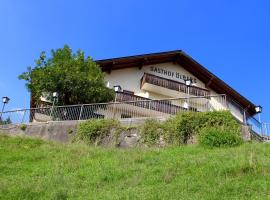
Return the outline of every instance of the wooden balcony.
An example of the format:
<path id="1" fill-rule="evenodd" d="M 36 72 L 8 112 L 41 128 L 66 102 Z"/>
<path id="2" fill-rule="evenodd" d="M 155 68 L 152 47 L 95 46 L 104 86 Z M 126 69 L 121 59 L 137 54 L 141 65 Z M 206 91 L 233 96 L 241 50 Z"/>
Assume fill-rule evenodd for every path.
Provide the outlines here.
<path id="1" fill-rule="evenodd" d="M 208 96 L 210 95 L 210 91 L 209 90 L 194 86 L 190 86 L 189 88 L 183 83 L 168 79 L 156 76 L 151 74 L 145 73 L 141 80 L 141 89 L 143 89 L 148 90 L 146 85 L 149 84 L 156 86 L 157 86 L 171 90 L 183 93 L 188 94 L 192 96 Z"/>

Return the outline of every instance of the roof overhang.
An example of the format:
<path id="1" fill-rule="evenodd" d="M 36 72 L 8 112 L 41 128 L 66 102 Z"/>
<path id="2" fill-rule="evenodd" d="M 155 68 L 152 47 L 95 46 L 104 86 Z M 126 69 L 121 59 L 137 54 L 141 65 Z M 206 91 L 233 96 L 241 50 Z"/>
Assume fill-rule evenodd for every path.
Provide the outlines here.
<path id="1" fill-rule="evenodd" d="M 239 104 L 252 116 L 256 114 L 255 109 L 255 104 L 254 104 L 231 87 L 204 67 L 184 52 L 180 50 L 175 50 L 177 51 L 172 51 L 157 53 L 132 56 L 116 58 L 101 60 L 94 61 L 101 67 L 102 71 L 110 73 L 112 70 L 128 68 L 133 67 L 137 67 L 141 68 L 145 65 L 157 64 L 161 63 L 172 62 L 178 63 L 180 65 L 199 79 L 206 84 L 207 87 L 211 89 L 220 94 L 226 94 L 230 98 L 237 102 Z"/>

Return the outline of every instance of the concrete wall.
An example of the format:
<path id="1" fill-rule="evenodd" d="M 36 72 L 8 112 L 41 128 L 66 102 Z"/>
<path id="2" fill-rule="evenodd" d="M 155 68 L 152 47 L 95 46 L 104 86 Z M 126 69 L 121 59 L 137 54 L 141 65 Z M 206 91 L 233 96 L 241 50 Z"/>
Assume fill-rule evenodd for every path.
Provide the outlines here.
<path id="1" fill-rule="evenodd" d="M 36 137 L 41 138 L 45 140 L 61 142 L 65 143 L 71 141 L 76 133 L 78 125 L 81 121 L 77 121 L 73 120 L 75 121 L 66 121 L 58 122 L 54 121 L 41 123 L 31 123 L 27 125 L 25 130 L 22 130 L 21 126 L 19 125 L 4 125 L 6 126 L 0 128 L 0 132 L 7 134 L 18 136 L 25 136 Z M 140 118 L 136 119 L 124 119 L 120 120 L 121 124 L 131 127 L 137 125 L 143 124 L 145 120 L 146 119 Z M 163 121 L 166 119 L 164 118 L 158 118 L 159 120 Z"/>
<path id="2" fill-rule="evenodd" d="M 42 139 L 60 142 L 69 142 L 73 137 L 76 132 L 78 123 L 80 122 L 76 121 L 64 121 L 62 122 L 55 122 L 37 123 L 33 123 L 26 125 L 26 129 L 24 130 L 22 129 L 20 125 L 7 125 L 3 128 L 0 129 L 1 132 L 6 133 L 11 135 L 26 136 L 42 138 Z"/>
<path id="3" fill-rule="evenodd" d="M 49 141 L 55 141 L 65 143 L 71 142 L 75 135 L 77 130 L 78 125 L 81 121 L 66 121 L 62 122 L 58 122 L 38 123 L 28 124 L 23 131 L 20 125 L 8 125 L 0 129 L 0 132 L 14 136 L 24 136 L 35 137 L 43 139 Z M 140 137 L 139 128 L 132 128 L 126 131 L 122 131 L 118 139 L 120 147 L 131 147 L 136 146 Z M 248 141 L 252 139 L 256 140 L 261 141 L 261 137 L 251 132 L 248 126 L 241 125 L 242 136 L 245 141 Z M 133 127 L 136 125 L 140 125 L 144 123 L 145 119 L 139 118 L 137 119 L 124 119 L 120 121 L 124 125 L 129 127 Z M 112 136 L 108 136 L 101 142 L 101 146 L 108 146 L 115 140 L 109 141 Z M 197 139 L 191 138 L 189 143 L 193 143 Z M 167 120 L 164 118 L 157 118 L 161 121 Z M 164 145 L 164 141 L 161 141 L 161 146 Z"/>

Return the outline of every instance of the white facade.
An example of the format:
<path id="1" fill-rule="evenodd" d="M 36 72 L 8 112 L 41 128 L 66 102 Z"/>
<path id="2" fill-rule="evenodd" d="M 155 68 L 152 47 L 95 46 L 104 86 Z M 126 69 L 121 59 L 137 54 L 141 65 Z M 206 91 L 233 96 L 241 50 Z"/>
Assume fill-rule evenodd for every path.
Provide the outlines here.
<path id="1" fill-rule="evenodd" d="M 181 92 L 152 84 L 145 83 L 142 87 L 141 80 L 145 74 L 153 75 L 159 78 L 167 80 L 184 84 L 186 79 L 191 79 L 193 83 L 192 85 L 200 89 L 209 91 L 209 95 L 218 95 L 216 92 L 206 87 L 205 83 L 204 83 L 192 74 L 176 63 L 169 62 L 165 63 L 150 65 L 146 65 L 142 67 L 134 67 L 121 69 L 117 69 L 113 70 L 109 73 L 105 73 L 105 78 L 108 83 L 108 87 L 113 88 L 113 86 L 120 85 L 122 89 L 130 92 L 134 93 L 134 95 L 155 100 L 156 99 L 183 98 L 192 97 L 196 97 L 188 92 Z M 224 110 L 229 108 L 234 116 L 239 120 L 243 122 L 243 113 L 236 108 L 230 109 L 233 106 L 228 106 L 228 104 L 220 101 L 216 98 L 205 99 L 201 98 L 202 99 L 191 99 L 188 103 L 196 106 L 198 111 L 202 111 L 206 104 L 211 107 L 212 110 L 219 109 L 223 108 Z M 186 107 L 187 102 L 181 101 L 175 101 L 171 103 L 179 106 Z"/>
<path id="2" fill-rule="evenodd" d="M 184 83 L 184 80 L 177 75 L 194 78 L 196 82 L 194 85 L 205 89 L 205 84 L 199 80 L 190 73 L 177 64 L 171 63 L 161 63 L 163 64 L 149 65 L 144 66 L 140 69 L 135 67 L 131 68 L 122 69 L 116 70 L 112 70 L 111 73 L 106 73 L 105 79 L 109 82 L 110 87 L 117 85 L 121 86 L 123 90 L 133 91 L 135 95 L 136 95 L 152 99 L 159 99 L 181 97 L 185 97 L 187 96 L 179 93 L 176 97 L 174 93 L 170 95 L 168 92 L 165 94 L 161 92 L 160 93 L 156 93 L 149 91 L 141 90 L 140 85 L 140 81 L 144 74 L 147 73 L 155 75 L 164 78 Z M 166 70 L 168 75 L 151 70 L 154 66 L 155 69 Z"/>

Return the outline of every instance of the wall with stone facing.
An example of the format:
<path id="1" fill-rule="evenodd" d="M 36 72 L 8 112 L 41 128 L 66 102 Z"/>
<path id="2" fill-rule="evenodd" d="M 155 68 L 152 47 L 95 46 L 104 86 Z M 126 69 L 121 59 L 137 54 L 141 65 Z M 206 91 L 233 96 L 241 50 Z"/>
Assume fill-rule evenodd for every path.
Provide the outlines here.
<path id="1" fill-rule="evenodd" d="M 0 131 L 1 132 L 11 135 L 37 137 L 46 140 L 51 141 L 55 141 L 65 143 L 71 142 L 74 137 L 76 133 L 77 128 L 80 121 L 64 121 L 60 122 L 35 123 L 26 125 L 25 131 L 20 125 L 7 125 L 1 128 Z M 124 130 L 120 133 L 117 139 L 113 134 L 109 134 L 108 137 L 103 138 L 98 145 L 105 146 L 117 146 L 125 148 L 132 147 L 139 145 L 140 133 L 138 128 L 136 128 L 134 126 L 143 124 L 145 120 L 141 118 L 139 119 L 124 119 L 119 122 L 128 127 L 133 127 L 135 128 L 130 128 L 126 130 Z M 242 125 L 241 132 L 242 130 L 242 135 L 245 141 L 248 141 L 252 139 L 260 141 L 260 138 L 254 135 L 250 130 L 248 126 Z M 197 143 L 196 137 L 192 137 L 188 142 L 188 144 L 192 144 Z M 160 141 L 160 146 L 164 146 L 164 141 Z M 166 118 L 161 118 L 158 120 L 164 121 Z M 114 142 L 117 140 L 117 143 Z"/>
<path id="2" fill-rule="evenodd" d="M 80 121 L 65 121 L 61 122 L 56 122 L 38 123 L 34 123 L 26 125 L 6 125 L 0 129 L 0 132 L 13 136 L 26 136 L 40 138 L 49 141 L 55 141 L 63 143 L 68 143 L 72 141 L 76 133 Z M 98 143 L 98 146 L 109 147 L 131 148 L 139 145 L 139 141 L 140 137 L 139 133 L 139 129 L 132 126 L 139 125 L 144 123 L 144 119 L 125 119 L 121 120 L 121 124 L 132 127 L 131 128 L 121 131 L 117 138 L 116 137 L 112 129 L 110 134 L 106 137 L 101 139 Z"/>
<path id="3" fill-rule="evenodd" d="M 12 135 L 24 136 L 37 137 L 46 140 L 48 140 L 60 142 L 68 142 L 73 138 L 75 133 L 76 133 L 77 127 L 79 123 L 78 121 L 65 121 L 61 122 L 51 122 L 37 123 L 33 123 L 27 124 L 25 129 L 24 131 L 21 125 L 7 125 L 4 127 L 0 129 L 3 132 Z"/>

